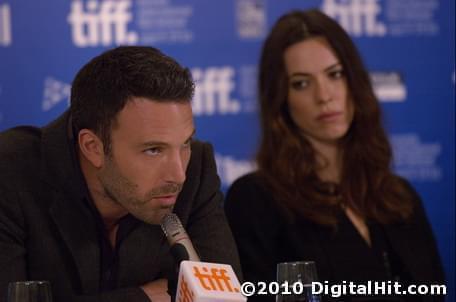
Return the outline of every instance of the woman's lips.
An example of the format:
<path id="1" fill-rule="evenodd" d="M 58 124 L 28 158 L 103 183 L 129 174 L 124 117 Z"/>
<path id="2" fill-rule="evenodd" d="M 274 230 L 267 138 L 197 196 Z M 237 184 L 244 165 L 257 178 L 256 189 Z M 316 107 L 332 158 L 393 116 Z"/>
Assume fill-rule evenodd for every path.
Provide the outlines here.
<path id="1" fill-rule="evenodd" d="M 323 113 L 319 115 L 318 114 L 317 120 L 319 121 L 326 122 L 330 122 L 337 119 L 341 116 L 342 112 L 326 112 L 328 113 Z"/>

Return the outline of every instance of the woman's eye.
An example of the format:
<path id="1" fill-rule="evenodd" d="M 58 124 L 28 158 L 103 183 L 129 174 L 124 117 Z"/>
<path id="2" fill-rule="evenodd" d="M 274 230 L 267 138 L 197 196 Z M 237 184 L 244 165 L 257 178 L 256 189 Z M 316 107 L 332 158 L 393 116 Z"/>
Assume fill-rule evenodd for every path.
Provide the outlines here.
<path id="1" fill-rule="evenodd" d="M 343 77 L 344 75 L 344 74 L 343 70 L 337 70 L 330 72 L 330 74 L 331 78 L 338 79 Z"/>
<path id="2" fill-rule="evenodd" d="M 307 80 L 296 80 L 291 82 L 291 87 L 294 89 L 298 90 L 306 88 L 309 84 L 309 81 Z"/>

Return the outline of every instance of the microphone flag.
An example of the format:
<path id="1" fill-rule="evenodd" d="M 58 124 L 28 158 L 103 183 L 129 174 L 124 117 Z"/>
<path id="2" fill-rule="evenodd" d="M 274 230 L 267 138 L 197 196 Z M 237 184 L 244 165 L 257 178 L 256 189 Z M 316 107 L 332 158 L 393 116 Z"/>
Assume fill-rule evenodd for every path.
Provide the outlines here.
<path id="1" fill-rule="evenodd" d="M 214 263 L 189 261 L 181 261 L 177 289 L 176 302 L 246 302 L 247 298 L 242 295 L 240 291 L 240 284 L 231 266 L 230 265 Z"/>

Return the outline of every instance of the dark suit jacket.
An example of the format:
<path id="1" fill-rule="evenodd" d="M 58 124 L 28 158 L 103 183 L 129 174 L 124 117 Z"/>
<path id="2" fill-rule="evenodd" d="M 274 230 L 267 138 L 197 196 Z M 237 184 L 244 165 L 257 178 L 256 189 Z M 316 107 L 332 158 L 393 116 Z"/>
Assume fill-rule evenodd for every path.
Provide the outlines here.
<path id="1" fill-rule="evenodd" d="M 329 255 L 340 252 L 331 250 L 329 242 L 328 228 L 317 225 L 305 219 L 298 219 L 292 222 L 274 200 L 271 192 L 256 172 L 242 177 L 235 182 L 229 190 L 226 197 L 225 206 L 226 214 L 236 240 L 239 251 L 245 281 L 272 281 L 276 279 L 276 264 L 281 262 L 307 260 L 316 261 L 319 280 L 340 281 L 339 276 L 335 276 L 335 272 L 338 268 Z M 444 277 L 442 267 L 431 228 L 428 222 L 419 197 L 411 187 L 404 180 L 404 183 L 414 195 L 415 211 L 410 223 L 400 223 L 383 226 L 385 236 L 394 252 L 400 260 L 405 271 L 410 276 L 412 283 L 421 284 L 444 284 Z M 273 297 L 266 298 L 257 296 L 248 301 L 273 301 Z M 434 296 L 436 300 L 443 300 L 441 296 Z M 373 279 L 371 275 L 365 278 Z M 434 300 L 426 296 L 425 299 Z M 354 259 L 355 263 L 360 260 Z"/>
<path id="2" fill-rule="evenodd" d="M 77 172 L 70 156 L 71 147 L 68 138 L 68 112 L 43 129 L 32 127 L 19 127 L 0 133 L 0 301 L 5 301 L 8 282 L 16 280 L 50 280 L 55 301 L 150 301 L 138 286 L 165 276 L 172 267 L 172 262 L 164 236 L 159 226 L 142 223 L 129 234 L 119 250 L 118 290 L 99 293 L 100 265 L 100 248 L 94 216 L 87 205 L 74 197 L 81 195 L 76 184 Z M 216 172 L 212 150 L 209 144 L 194 142 L 192 146 L 192 155 L 187 171 L 187 179 L 176 203 L 174 211 L 180 218 L 203 261 L 231 264 L 236 272 L 240 275 L 240 267 L 236 248 L 222 208 L 222 195 L 219 189 L 220 182 Z"/>

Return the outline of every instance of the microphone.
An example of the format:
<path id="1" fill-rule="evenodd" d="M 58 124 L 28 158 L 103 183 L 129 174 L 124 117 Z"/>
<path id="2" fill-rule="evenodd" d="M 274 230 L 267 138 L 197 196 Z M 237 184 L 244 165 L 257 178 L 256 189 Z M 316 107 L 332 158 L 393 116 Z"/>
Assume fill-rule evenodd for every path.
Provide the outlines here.
<path id="1" fill-rule="evenodd" d="M 201 262 L 198 255 L 193 247 L 190 239 L 176 214 L 168 214 L 162 219 L 161 226 L 171 247 L 170 251 L 174 258 L 180 265 L 176 296 L 175 302 L 246 302 L 247 298 L 240 293 L 240 284 L 231 266 L 226 264 L 219 264 L 215 263 Z"/>
<path id="2" fill-rule="evenodd" d="M 177 215 L 173 213 L 169 213 L 164 216 L 161 223 L 161 227 L 167 238 L 168 242 L 170 246 L 170 251 L 173 256 L 178 263 L 184 260 L 196 261 L 200 261 L 200 259 L 194 248 L 190 239 L 188 235 L 183 227 L 181 222 Z"/>

